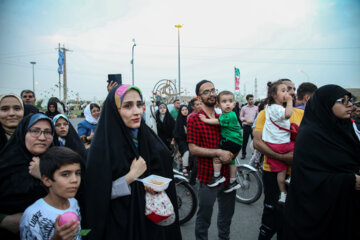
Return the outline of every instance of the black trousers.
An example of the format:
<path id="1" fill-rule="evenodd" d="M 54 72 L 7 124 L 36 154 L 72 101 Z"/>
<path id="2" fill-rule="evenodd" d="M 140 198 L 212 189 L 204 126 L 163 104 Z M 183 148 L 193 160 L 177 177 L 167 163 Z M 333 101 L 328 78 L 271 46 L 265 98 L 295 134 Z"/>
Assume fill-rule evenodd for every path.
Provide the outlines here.
<path id="1" fill-rule="evenodd" d="M 244 125 L 243 123 L 243 139 L 242 152 L 242 156 L 246 156 L 246 150 L 249 137 L 250 135 L 252 140 L 253 139 L 252 128 L 250 125 Z"/>
<path id="2" fill-rule="evenodd" d="M 277 239 L 279 240 L 283 239 L 282 237 L 283 221 L 283 206 L 278 203 L 280 192 L 277 182 L 277 172 L 272 172 L 264 171 L 263 173 L 264 199 L 264 206 L 261 223 L 259 235 L 258 240 L 270 240 L 276 232 L 277 234 Z"/>

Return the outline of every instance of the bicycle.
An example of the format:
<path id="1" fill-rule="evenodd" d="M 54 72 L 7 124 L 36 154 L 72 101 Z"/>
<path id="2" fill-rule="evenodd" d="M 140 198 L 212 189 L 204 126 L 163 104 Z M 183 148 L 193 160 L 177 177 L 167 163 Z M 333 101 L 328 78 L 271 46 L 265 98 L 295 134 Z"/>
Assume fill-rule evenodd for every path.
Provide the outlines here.
<path id="1" fill-rule="evenodd" d="M 182 173 L 175 169 L 173 169 L 175 185 L 176 191 L 178 208 L 180 225 L 181 225 L 187 222 L 195 215 L 197 208 L 198 200 L 195 192 L 191 185 L 189 184 L 188 180 Z"/>
<path id="2" fill-rule="evenodd" d="M 259 199 L 261 195 L 263 190 L 262 181 L 257 169 L 248 164 L 240 164 L 240 162 L 237 157 L 236 159 L 237 173 L 237 180 L 240 184 L 241 186 L 236 192 L 236 200 L 239 202 L 246 204 L 250 204 L 255 202 Z"/>

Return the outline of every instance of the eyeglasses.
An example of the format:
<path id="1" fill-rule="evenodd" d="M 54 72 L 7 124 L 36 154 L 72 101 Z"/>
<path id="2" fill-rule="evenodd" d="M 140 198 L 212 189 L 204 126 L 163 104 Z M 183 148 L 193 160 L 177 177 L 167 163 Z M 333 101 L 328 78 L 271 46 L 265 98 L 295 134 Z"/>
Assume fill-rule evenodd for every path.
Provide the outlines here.
<path id="1" fill-rule="evenodd" d="M 336 100 L 336 102 L 341 103 L 346 106 L 350 103 L 348 102 L 352 103 L 354 101 L 350 98 L 340 98 Z"/>
<path id="2" fill-rule="evenodd" d="M 210 90 L 207 90 L 203 91 L 202 95 L 207 95 L 216 93 L 217 95 L 218 90 L 214 88 Z"/>
<path id="3" fill-rule="evenodd" d="M 41 137 L 39 136 L 43 133 L 45 138 L 49 138 L 53 136 L 53 135 L 52 131 L 47 129 L 43 131 L 41 129 L 37 128 L 31 128 L 33 129 L 29 129 L 28 131 L 32 137 L 36 138 Z"/>

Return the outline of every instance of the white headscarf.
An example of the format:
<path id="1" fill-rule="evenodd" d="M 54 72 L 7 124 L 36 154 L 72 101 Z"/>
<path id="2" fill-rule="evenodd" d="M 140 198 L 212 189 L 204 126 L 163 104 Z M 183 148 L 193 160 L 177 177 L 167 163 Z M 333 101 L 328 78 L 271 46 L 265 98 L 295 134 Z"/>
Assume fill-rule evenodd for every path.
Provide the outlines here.
<path id="1" fill-rule="evenodd" d="M 85 120 L 91 124 L 97 124 L 100 118 L 100 117 L 97 119 L 94 118 L 91 114 L 90 105 L 93 103 L 91 103 L 87 105 L 84 111 Z M 98 105 L 97 103 L 94 104 Z"/>

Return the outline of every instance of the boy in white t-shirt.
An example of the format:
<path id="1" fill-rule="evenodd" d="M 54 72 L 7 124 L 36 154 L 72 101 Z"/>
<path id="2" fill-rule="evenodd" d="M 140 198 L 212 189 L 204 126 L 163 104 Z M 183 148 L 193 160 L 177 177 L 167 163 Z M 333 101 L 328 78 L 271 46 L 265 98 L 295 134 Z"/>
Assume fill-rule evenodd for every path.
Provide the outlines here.
<path id="1" fill-rule="evenodd" d="M 267 100 L 268 104 L 265 109 L 265 114 L 266 118 L 264 128 L 262 134 L 262 139 L 274 152 L 283 153 L 292 152 L 294 148 L 294 142 L 290 141 L 290 132 L 278 128 L 280 127 L 284 129 L 290 129 L 290 123 L 289 119 L 293 112 L 293 106 L 292 97 L 288 94 L 286 85 L 280 80 L 273 83 L 268 83 L 268 93 Z M 280 191 L 279 203 L 285 203 L 287 193 L 285 181 L 288 167 L 284 162 L 276 159 L 268 158 L 266 159 L 272 172 L 277 172 L 277 180 Z"/>
<path id="2" fill-rule="evenodd" d="M 48 189 L 48 195 L 38 200 L 26 209 L 20 221 L 20 233 L 21 239 L 32 240 L 38 240 L 42 239 L 46 240 L 69 239 L 82 239 L 79 235 L 81 228 L 80 224 L 81 218 L 79 205 L 74 197 L 76 194 L 81 182 L 81 156 L 67 147 L 52 147 L 40 158 L 40 165 L 41 179 L 43 183 Z M 78 216 L 79 221 L 72 221 L 59 227 L 59 216 L 69 211 L 73 212 Z"/>

